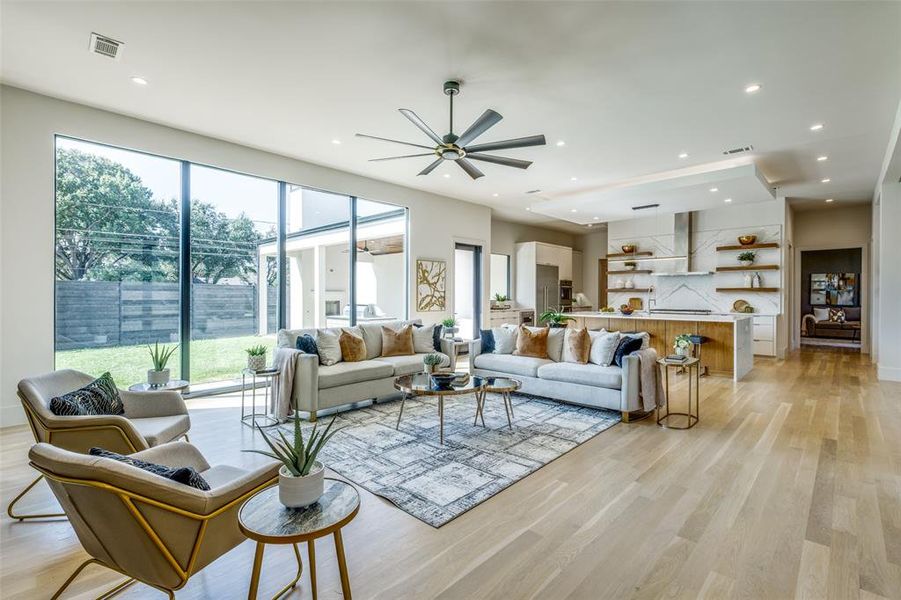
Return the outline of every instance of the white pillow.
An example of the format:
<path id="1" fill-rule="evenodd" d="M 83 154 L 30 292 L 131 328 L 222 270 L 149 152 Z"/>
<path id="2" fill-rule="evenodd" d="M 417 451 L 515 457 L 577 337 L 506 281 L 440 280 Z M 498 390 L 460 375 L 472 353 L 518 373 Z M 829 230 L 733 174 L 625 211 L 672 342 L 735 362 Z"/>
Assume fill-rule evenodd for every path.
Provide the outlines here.
<path id="1" fill-rule="evenodd" d="M 321 365 L 327 366 L 334 365 L 342 360 L 342 356 L 339 341 L 339 334 L 331 330 L 321 329 L 317 331 L 317 347 Z"/>
<path id="2" fill-rule="evenodd" d="M 621 336 L 619 332 L 608 332 L 602 330 L 598 332 L 590 332 L 591 342 L 591 347 L 589 355 L 589 363 L 596 364 L 602 366 L 610 366 L 613 361 L 615 351 L 619 343 Z"/>
<path id="3" fill-rule="evenodd" d="M 495 343 L 494 354 L 512 354 L 515 349 L 518 331 L 517 329 L 505 326 L 491 328 Z"/>
<path id="4" fill-rule="evenodd" d="M 564 345 L 566 328 L 550 328 L 547 340 L 547 350 L 548 358 L 556 362 L 563 362 L 563 357 Z"/>
<path id="5" fill-rule="evenodd" d="M 433 336 L 436 325 L 432 324 L 421 327 L 413 327 L 413 337 L 414 353 L 435 353 Z"/>
<path id="6" fill-rule="evenodd" d="M 815 320 L 819 322 L 820 321 L 828 321 L 829 317 L 829 309 L 825 308 L 814 308 L 813 311 Z"/>

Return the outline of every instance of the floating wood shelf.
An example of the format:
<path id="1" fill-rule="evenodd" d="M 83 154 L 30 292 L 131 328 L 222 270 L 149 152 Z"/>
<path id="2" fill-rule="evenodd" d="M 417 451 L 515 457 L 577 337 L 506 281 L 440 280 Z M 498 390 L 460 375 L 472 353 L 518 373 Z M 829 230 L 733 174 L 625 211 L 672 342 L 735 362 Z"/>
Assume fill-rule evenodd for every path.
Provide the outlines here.
<path id="1" fill-rule="evenodd" d="M 721 266 L 716 268 L 717 272 L 746 271 L 773 270 L 779 270 L 779 265 L 752 265 L 750 266 Z"/>
<path id="2" fill-rule="evenodd" d="M 778 292 L 780 288 L 768 287 L 751 288 L 745 287 L 727 287 L 723 288 L 716 288 L 716 292 Z"/>
<path id="3" fill-rule="evenodd" d="M 625 292 L 631 292 L 646 293 L 650 290 L 646 288 L 608 288 L 608 292 L 618 293 Z"/>
<path id="4" fill-rule="evenodd" d="M 779 244 L 775 242 L 771 242 L 769 243 L 760 243 L 745 245 L 729 245 L 716 247 L 716 251 L 724 251 L 743 250 L 756 249 L 775 248 L 779 248 Z"/>
<path id="5" fill-rule="evenodd" d="M 626 259 L 634 257 L 646 257 L 653 256 L 653 253 L 649 251 L 643 251 L 645 252 L 623 253 L 616 253 L 608 254 L 607 257 L 609 259 L 617 259 L 624 258 Z"/>
<path id="6" fill-rule="evenodd" d="M 621 274 L 649 274 L 654 272 L 651 270 L 614 270 L 612 271 L 608 271 L 608 275 Z"/>

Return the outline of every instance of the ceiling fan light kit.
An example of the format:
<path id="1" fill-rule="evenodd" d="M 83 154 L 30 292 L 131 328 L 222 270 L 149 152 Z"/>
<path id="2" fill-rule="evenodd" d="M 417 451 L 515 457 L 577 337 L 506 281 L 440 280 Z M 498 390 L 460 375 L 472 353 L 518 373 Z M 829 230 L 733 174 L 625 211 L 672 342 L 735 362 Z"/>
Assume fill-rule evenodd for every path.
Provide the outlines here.
<path id="1" fill-rule="evenodd" d="M 444 161 L 453 161 L 474 180 L 485 175 L 469 160 L 474 160 L 522 169 L 526 169 L 533 163 L 529 161 L 481 153 L 486 151 L 501 150 L 542 145 L 546 143 L 544 135 L 536 135 L 494 142 L 471 145 L 473 141 L 504 118 L 494 110 L 488 109 L 459 136 L 454 133 L 453 118 L 453 98 L 460 93 L 460 81 L 447 81 L 444 85 L 444 92 L 449 98 L 449 132 L 441 137 L 432 129 L 411 109 L 398 109 L 401 113 L 428 137 L 436 145 L 432 147 L 403 141 L 358 133 L 355 136 L 385 141 L 430 150 L 430 152 L 372 159 L 371 162 L 430 156 L 437 156 L 435 160 L 420 171 L 417 175 L 428 175 Z"/>

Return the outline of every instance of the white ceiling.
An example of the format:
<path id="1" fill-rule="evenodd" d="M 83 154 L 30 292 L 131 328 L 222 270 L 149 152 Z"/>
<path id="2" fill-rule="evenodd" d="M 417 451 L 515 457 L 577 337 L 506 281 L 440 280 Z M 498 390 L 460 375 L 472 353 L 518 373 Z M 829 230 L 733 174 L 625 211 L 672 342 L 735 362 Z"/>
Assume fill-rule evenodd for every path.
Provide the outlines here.
<path id="1" fill-rule="evenodd" d="M 416 188 L 489 205 L 503 218 L 561 226 L 560 222 L 524 209 L 540 198 L 524 192 L 540 188 L 542 200 L 591 192 L 639 177 L 723 160 L 724 149 L 751 144 L 761 173 L 782 195 L 818 203 L 829 196 L 839 203 L 870 199 L 880 170 L 901 88 L 901 2 L 526 3 L 488 2 L 256 3 L 2 2 L 2 81 L 13 85 Z M 440 85 L 447 78 L 460 78 L 465 85 L 455 104 L 458 132 L 489 107 L 506 117 L 478 142 L 544 133 L 549 145 L 496 153 L 536 161 L 528 171 L 478 163 L 486 176 L 474 182 L 453 164 L 444 164 L 428 177 L 415 176 L 430 158 L 371 163 L 366 159 L 408 153 L 405 147 L 352 137 L 359 132 L 427 144 L 427 138 L 396 111 L 410 107 L 442 134 L 446 128 L 447 104 Z M 86 49 L 92 30 L 126 42 L 121 62 L 92 55 Z M 748 96 L 745 85 L 762 82 L 761 92 Z M 149 80 L 143 88 L 129 81 L 136 74 Z M 808 130 L 815 121 L 827 124 L 820 133 Z"/>

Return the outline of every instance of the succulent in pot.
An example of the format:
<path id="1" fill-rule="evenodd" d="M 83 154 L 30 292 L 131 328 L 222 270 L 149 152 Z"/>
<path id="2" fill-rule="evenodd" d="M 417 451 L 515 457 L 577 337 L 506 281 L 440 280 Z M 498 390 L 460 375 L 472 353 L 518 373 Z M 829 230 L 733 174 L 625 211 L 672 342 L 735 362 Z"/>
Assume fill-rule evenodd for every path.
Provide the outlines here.
<path id="1" fill-rule="evenodd" d="M 443 359 L 440 354 L 432 353 L 426 355 L 423 359 L 424 372 L 430 374 L 436 371 L 440 366 Z"/>
<path id="2" fill-rule="evenodd" d="M 624 262 L 624 266 L 625 270 L 634 271 L 637 267 L 637 263 L 633 261 L 626 261 L 628 262 Z"/>
<path id="3" fill-rule="evenodd" d="M 267 349 L 265 345 L 257 345 L 246 349 L 245 351 L 248 355 L 247 362 L 247 368 L 256 371 L 260 371 L 266 369 L 266 357 Z"/>
<path id="4" fill-rule="evenodd" d="M 173 346 L 160 345 L 158 341 L 152 346 L 147 345 L 153 364 L 153 369 L 147 371 L 147 380 L 150 385 L 154 387 L 164 386 L 170 381 L 170 371 L 166 366 L 171 357 L 179 346 L 177 344 Z"/>
<path id="5" fill-rule="evenodd" d="M 755 252 L 751 251 L 744 251 L 739 254 L 737 258 L 741 265 L 746 266 L 750 266 L 754 263 L 756 256 Z"/>
<path id="6" fill-rule="evenodd" d="M 540 322 L 546 323 L 551 328 L 565 328 L 567 321 L 574 321 L 575 319 L 571 316 L 564 313 L 558 309 L 550 309 L 540 314 L 539 318 Z"/>
<path id="7" fill-rule="evenodd" d="M 305 444 L 299 414 L 295 413 L 293 442 L 290 442 L 282 432 L 278 431 L 279 439 L 270 438 L 260 425 L 256 425 L 272 452 L 253 449 L 243 451 L 265 455 L 281 462 L 282 466 L 279 470 L 279 501 L 288 508 L 301 508 L 315 503 L 322 496 L 324 489 L 324 465 L 316 459 L 324 446 L 341 428 L 330 431 L 337 417 L 333 417 L 324 431 L 317 431 L 318 423 L 314 425 Z"/>

